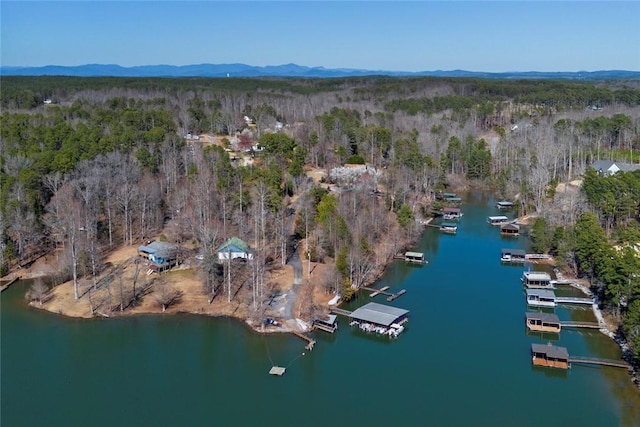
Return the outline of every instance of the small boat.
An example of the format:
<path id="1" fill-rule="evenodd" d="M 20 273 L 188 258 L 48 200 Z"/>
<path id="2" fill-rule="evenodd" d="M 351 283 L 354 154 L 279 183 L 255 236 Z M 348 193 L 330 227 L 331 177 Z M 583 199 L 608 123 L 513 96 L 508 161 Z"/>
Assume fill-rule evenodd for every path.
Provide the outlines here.
<path id="1" fill-rule="evenodd" d="M 456 234 L 458 226 L 454 223 L 445 222 L 441 224 L 440 229 L 442 232 L 452 234 Z"/>

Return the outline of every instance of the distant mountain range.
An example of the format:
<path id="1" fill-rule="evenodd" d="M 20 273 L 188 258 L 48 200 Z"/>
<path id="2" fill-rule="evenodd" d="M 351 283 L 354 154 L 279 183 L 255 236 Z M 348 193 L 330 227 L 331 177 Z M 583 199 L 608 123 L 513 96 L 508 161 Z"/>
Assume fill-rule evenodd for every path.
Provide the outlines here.
<path id="1" fill-rule="evenodd" d="M 539 72 L 535 71 L 490 73 L 460 70 L 442 71 L 443 70 L 414 72 L 371 70 L 342 68 L 332 69 L 321 67 L 310 67 L 291 64 L 272 66 L 254 66 L 243 64 L 203 64 L 179 66 L 165 65 L 154 65 L 127 67 L 110 64 L 89 64 L 76 66 L 63 66 L 51 65 L 39 67 L 26 67 L 0 66 L 0 76 L 39 76 L 46 75 L 92 77 L 104 76 L 121 77 L 298 77 L 321 78 L 367 76 L 375 75 L 394 76 L 472 77 L 479 78 L 510 79 L 563 79 L 586 80 L 617 80 L 640 79 L 640 71 L 613 70 L 568 72 Z"/>

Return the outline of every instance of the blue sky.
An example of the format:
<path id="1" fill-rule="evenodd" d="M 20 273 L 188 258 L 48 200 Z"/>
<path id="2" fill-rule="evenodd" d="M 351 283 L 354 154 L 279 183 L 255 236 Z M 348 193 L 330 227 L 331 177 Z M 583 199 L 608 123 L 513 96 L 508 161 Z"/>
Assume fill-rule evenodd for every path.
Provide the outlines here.
<path id="1" fill-rule="evenodd" d="M 605 2 L 583 1 L 556 2 L 546 1 L 412 1 L 408 2 L 362 1 L 256 1 L 221 2 L 217 1 L 178 2 L 168 1 L 10 1 L 0 0 L 0 61 L 5 66 L 77 65 L 93 63 L 127 66 L 165 64 L 172 65 L 242 63 L 261 66 L 291 63 L 332 68 L 360 68 L 373 70 L 420 71 L 463 69 L 474 71 L 571 71 L 613 69 L 640 71 L 640 2 L 609 1 Z"/>

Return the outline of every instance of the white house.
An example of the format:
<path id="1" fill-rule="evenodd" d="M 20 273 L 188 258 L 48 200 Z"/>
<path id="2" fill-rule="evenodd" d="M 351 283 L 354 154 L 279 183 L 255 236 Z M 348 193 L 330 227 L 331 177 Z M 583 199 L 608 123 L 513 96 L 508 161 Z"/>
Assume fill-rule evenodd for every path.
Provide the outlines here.
<path id="1" fill-rule="evenodd" d="M 250 251 L 249 245 L 240 239 L 236 237 L 232 237 L 225 242 L 218 250 L 218 261 L 240 258 L 247 260 L 253 259 L 253 255 Z"/>
<path id="2" fill-rule="evenodd" d="M 600 160 L 593 163 L 593 164 L 590 166 L 601 174 L 606 175 L 613 175 L 620 171 L 626 172 L 630 172 L 636 170 L 640 170 L 640 164 L 631 164 L 619 162 L 615 162 L 610 160 Z"/>

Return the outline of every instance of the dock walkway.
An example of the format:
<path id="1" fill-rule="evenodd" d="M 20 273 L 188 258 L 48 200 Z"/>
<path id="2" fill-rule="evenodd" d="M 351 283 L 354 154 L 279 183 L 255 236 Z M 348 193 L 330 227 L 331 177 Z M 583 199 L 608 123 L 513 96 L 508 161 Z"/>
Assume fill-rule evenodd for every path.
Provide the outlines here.
<path id="1" fill-rule="evenodd" d="M 406 292 L 405 288 L 396 293 L 392 293 L 387 291 L 388 287 L 390 286 L 386 286 L 380 289 L 377 289 L 363 286 L 360 289 L 371 291 L 370 297 L 374 297 L 380 294 L 387 296 L 387 301 L 391 302 L 402 295 L 406 293 Z"/>
<path id="2" fill-rule="evenodd" d="M 599 329 L 603 327 L 598 323 L 596 322 L 581 322 L 567 321 L 563 321 L 559 323 L 561 323 L 562 327 L 575 328 L 584 328 Z"/>
<path id="3" fill-rule="evenodd" d="M 363 286 L 363 287 L 360 288 L 365 290 L 372 291 L 372 292 L 369 297 L 374 297 L 380 294 L 381 294 L 388 296 L 394 295 L 386 290 L 389 289 L 389 285 L 379 289 L 377 289 Z"/>
<path id="4" fill-rule="evenodd" d="M 309 337 L 301 333 L 296 331 L 292 331 L 293 334 L 304 340 L 308 343 L 305 347 L 305 349 L 310 350 L 308 351 L 312 350 L 316 342 L 316 341 Z"/>
<path id="5" fill-rule="evenodd" d="M 594 299 L 590 298 L 576 297 L 560 297 L 556 296 L 555 300 L 557 304 L 581 304 L 592 305 L 595 303 Z"/>
<path id="6" fill-rule="evenodd" d="M 403 289 L 401 290 L 395 294 L 393 294 L 387 297 L 387 301 L 391 302 L 400 296 L 406 293 L 406 291 L 407 290 Z"/>
<path id="7" fill-rule="evenodd" d="M 330 307 L 330 311 L 336 314 L 342 315 L 345 316 L 349 316 L 353 313 L 350 311 L 346 310 L 336 307 Z"/>
<path id="8" fill-rule="evenodd" d="M 590 364 L 595 365 L 616 367 L 630 369 L 631 367 L 627 362 L 619 360 L 602 359 L 594 358 L 572 357 L 568 359 L 570 363 Z"/>

